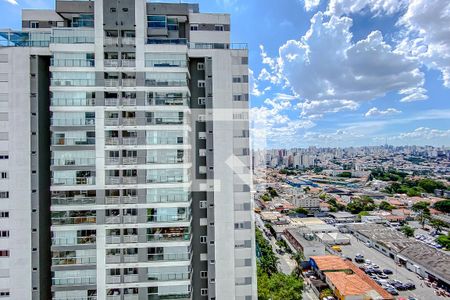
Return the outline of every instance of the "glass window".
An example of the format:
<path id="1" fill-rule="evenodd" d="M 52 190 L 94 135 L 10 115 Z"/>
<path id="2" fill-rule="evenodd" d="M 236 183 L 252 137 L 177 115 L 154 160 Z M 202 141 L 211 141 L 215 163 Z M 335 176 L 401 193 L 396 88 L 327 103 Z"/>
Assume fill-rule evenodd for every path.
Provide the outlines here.
<path id="1" fill-rule="evenodd" d="M 166 16 L 148 16 L 147 19 L 147 23 L 149 28 L 166 28 L 167 26 L 167 21 Z"/>

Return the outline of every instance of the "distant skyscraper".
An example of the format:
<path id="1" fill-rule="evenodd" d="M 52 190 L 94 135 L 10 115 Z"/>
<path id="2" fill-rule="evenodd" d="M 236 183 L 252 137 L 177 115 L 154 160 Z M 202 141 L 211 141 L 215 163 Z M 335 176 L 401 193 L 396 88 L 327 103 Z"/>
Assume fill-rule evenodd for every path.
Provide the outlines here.
<path id="1" fill-rule="evenodd" d="M 0 90 L 0 171 L 5 183 L 0 182 L 0 222 L 1 226 L 0 257 L 0 294 L 15 299 L 99 300 L 186 299 L 256 299 L 256 270 L 252 213 L 248 110 L 248 53 L 245 45 L 230 44 L 230 15 L 200 13 L 197 4 L 148 3 L 144 0 L 80 1 L 56 0 L 56 10 L 23 10 L 23 32 L 3 30 L 0 36 Z"/>

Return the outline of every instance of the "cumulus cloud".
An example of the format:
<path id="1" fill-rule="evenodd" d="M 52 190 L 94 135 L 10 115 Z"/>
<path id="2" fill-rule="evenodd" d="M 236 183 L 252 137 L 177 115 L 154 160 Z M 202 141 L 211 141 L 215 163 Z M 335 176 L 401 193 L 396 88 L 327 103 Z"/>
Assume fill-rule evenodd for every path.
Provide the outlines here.
<path id="1" fill-rule="evenodd" d="M 18 5 L 18 4 L 17 0 L 4 0 L 7 2 L 13 5 Z"/>
<path id="2" fill-rule="evenodd" d="M 450 2 L 439 0 L 415 0 L 410 3 L 406 12 L 399 21 L 398 25 L 406 27 L 407 31 L 403 40 L 399 44 L 398 49 L 412 56 L 416 56 L 425 64 L 429 67 L 439 70 L 442 74 L 443 80 L 446 87 L 450 88 L 450 16 Z"/>
<path id="3" fill-rule="evenodd" d="M 373 14 L 378 15 L 382 13 L 390 15 L 394 14 L 398 12 L 407 7 L 409 0 L 330 0 L 326 13 L 329 15 L 347 15 L 357 13 L 363 11 L 369 11 Z"/>
<path id="4" fill-rule="evenodd" d="M 402 112 L 394 108 L 389 108 L 385 110 L 381 110 L 375 107 L 374 107 L 370 109 L 365 113 L 365 117 L 382 116 L 392 115 L 401 113 Z"/>
<path id="5" fill-rule="evenodd" d="M 300 110 L 302 116 L 312 116 L 315 118 L 323 115 L 327 113 L 334 113 L 347 110 L 355 110 L 360 106 L 357 102 L 350 100 L 308 100 L 297 105 Z"/>
<path id="6" fill-rule="evenodd" d="M 319 146 L 326 146 L 347 145 L 347 146 L 353 142 L 356 142 L 364 136 L 363 134 L 348 130 L 343 129 L 339 129 L 333 132 L 308 132 L 303 135 L 303 140 L 309 143 Z"/>
<path id="7" fill-rule="evenodd" d="M 304 9 L 307 11 L 311 11 L 317 8 L 317 7 L 320 3 L 320 0 L 304 0 Z"/>
<path id="8" fill-rule="evenodd" d="M 305 115 L 311 106 L 319 106 L 319 102 L 323 102 L 322 106 L 334 108 L 328 112 L 336 112 L 347 109 L 353 110 L 358 107 L 358 103 L 384 96 L 389 92 L 399 92 L 404 102 L 425 99 L 424 74 L 419 70 L 420 62 L 415 58 L 396 51 L 384 41 L 382 34 L 378 31 L 373 31 L 364 39 L 353 43 L 351 30 L 352 22 L 351 18 L 331 16 L 327 22 L 323 13 L 319 12 L 311 18 L 311 26 L 305 35 L 298 40 L 290 40 L 280 47 L 277 59 L 268 56 L 263 47 L 261 47 L 261 55 L 264 64 L 268 65 L 270 70 L 264 70 L 261 80 L 269 80 L 275 76 L 290 86 L 294 92 L 306 100 L 303 108 Z"/>

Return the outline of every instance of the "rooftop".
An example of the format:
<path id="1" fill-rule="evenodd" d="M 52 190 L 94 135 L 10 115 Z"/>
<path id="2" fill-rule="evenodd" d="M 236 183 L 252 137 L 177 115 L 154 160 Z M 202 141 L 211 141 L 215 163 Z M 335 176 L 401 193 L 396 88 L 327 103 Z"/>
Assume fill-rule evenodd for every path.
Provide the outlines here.
<path id="1" fill-rule="evenodd" d="M 311 258 L 316 264 L 320 271 L 335 271 L 348 270 L 349 268 L 348 264 L 344 260 L 337 256 L 333 255 L 327 255 L 323 256 L 311 256 Z"/>
<path id="2" fill-rule="evenodd" d="M 344 296 L 353 295 L 364 295 L 368 293 L 373 290 L 371 286 L 365 282 L 362 278 L 355 274 L 348 275 L 344 272 L 329 272 L 325 275 L 331 283 L 338 289 L 340 294 Z"/>

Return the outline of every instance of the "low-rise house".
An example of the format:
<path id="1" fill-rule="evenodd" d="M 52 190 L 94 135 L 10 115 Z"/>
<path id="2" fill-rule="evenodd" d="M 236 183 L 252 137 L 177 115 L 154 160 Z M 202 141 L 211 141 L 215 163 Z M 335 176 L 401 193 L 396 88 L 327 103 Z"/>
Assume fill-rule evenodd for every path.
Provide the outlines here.
<path id="1" fill-rule="evenodd" d="M 325 245 L 318 240 L 314 234 L 301 229 L 294 228 L 290 228 L 285 230 L 284 235 L 288 243 L 293 246 L 294 250 L 303 254 L 307 261 L 311 256 L 320 255 L 325 255 Z"/>

